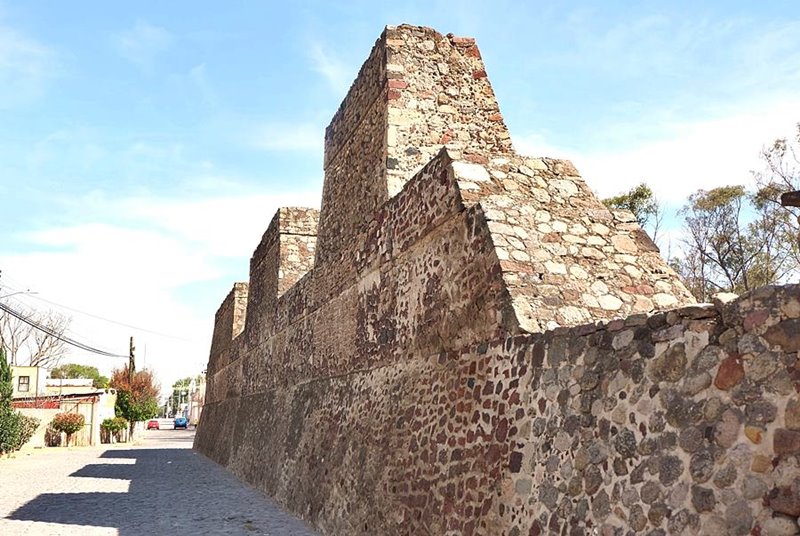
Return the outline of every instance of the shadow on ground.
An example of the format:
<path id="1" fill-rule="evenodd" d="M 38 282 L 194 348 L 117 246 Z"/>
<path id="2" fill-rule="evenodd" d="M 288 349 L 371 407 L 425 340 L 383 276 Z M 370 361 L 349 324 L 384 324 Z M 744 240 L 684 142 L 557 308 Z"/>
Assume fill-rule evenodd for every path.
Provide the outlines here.
<path id="1" fill-rule="evenodd" d="M 107 463 L 89 464 L 69 475 L 74 477 L 130 480 L 128 493 L 46 493 L 38 496 L 12 513 L 8 519 L 117 528 L 120 536 L 159 535 L 236 534 L 279 536 L 283 535 L 314 536 L 312 532 L 300 521 L 285 513 L 261 494 L 245 486 L 218 466 L 188 448 L 143 448 L 107 451 L 100 457 L 108 459 L 132 459 L 135 463 Z"/>

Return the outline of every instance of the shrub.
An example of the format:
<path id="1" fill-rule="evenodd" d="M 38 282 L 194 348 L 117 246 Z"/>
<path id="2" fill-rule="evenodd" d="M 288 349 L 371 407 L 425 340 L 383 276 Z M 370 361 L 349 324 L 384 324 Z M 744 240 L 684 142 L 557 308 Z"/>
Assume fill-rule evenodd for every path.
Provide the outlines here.
<path id="1" fill-rule="evenodd" d="M 82 429 L 85 423 L 84 415 L 73 413 L 64 412 L 56 415 L 50 425 L 55 431 L 66 433 L 66 444 L 69 445 L 70 437 L 76 432 Z"/>
<path id="2" fill-rule="evenodd" d="M 45 442 L 46 446 L 51 447 L 56 447 L 61 446 L 62 437 L 60 432 L 53 429 L 49 423 L 45 431 Z"/>
<path id="3" fill-rule="evenodd" d="M 16 448 L 17 451 L 26 443 L 29 441 L 39 427 L 41 420 L 37 418 L 23 415 L 20 415 L 19 439 Z"/>
<path id="4" fill-rule="evenodd" d="M 18 412 L 14 411 L 9 408 L 4 408 L 0 407 L 0 454 L 8 453 L 16 450 L 20 440 L 21 416 Z"/>
<path id="5" fill-rule="evenodd" d="M 125 429 L 128 424 L 124 418 L 120 417 L 106 418 L 101 424 L 101 428 L 110 432 L 115 433 Z"/>
<path id="6" fill-rule="evenodd" d="M 21 415 L 13 409 L 11 400 L 13 389 L 11 368 L 5 357 L 5 352 L 1 344 L 0 347 L 0 454 L 6 453 L 15 450 L 19 440 Z"/>
<path id="7" fill-rule="evenodd" d="M 119 441 L 120 432 L 128 428 L 128 423 L 123 417 L 115 417 L 113 418 L 108 418 L 103 421 L 100 426 L 109 439 L 113 436 Z"/>

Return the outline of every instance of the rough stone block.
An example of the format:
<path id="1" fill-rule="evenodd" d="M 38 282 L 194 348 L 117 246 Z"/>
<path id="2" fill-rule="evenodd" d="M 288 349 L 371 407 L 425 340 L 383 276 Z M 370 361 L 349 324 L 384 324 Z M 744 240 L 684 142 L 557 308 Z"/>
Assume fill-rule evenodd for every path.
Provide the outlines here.
<path id="1" fill-rule="evenodd" d="M 208 370 L 207 400 L 195 442 L 197 448 L 328 535 L 605 533 L 756 534 L 762 521 L 800 513 L 796 506 L 800 441 L 800 405 L 793 393 L 800 286 L 767 287 L 714 306 L 698 306 L 629 213 L 605 209 L 569 161 L 515 155 L 474 40 L 442 35 L 430 29 L 403 25 L 385 29 L 326 132 L 322 210 L 280 209 L 252 257 L 250 282 L 236 285 L 217 314 Z"/>

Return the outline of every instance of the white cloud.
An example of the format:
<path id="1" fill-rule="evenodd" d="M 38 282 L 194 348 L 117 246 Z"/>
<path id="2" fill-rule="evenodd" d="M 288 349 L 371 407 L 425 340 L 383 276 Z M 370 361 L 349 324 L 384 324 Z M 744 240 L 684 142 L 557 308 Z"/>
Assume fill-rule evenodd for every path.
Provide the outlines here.
<path id="1" fill-rule="evenodd" d="M 513 145 L 516 151 L 523 155 L 547 157 L 565 159 L 571 159 L 576 155 L 569 150 L 556 146 L 547 141 L 548 136 L 548 132 L 531 132 L 520 136 L 512 136 Z"/>
<path id="2" fill-rule="evenodd" d="M 31 38 L 6 26 L 0 26 L 0 109 L 5 109 L 31 101 L 42 95 L 48 81 L 58 73 L 57 56 L 54 50 Z"/>
<path id="3" fill-rule="evenodd" d="M 130 61 L 145 72 L 151 72 L 157 58 L 163 51 L 167 49 L 173 40 L 172 35 L 164 28 L 152 25 L 143 20 L 138 20 L 133 27 L 116 35 L 114 39 L 117 50 L 124 58 Z"/>
<path id="4" fill-rule="evenodd" d="M 750 39 L 744 41 L 737 52 L 742 59 L 741 69 L 734 73 L 734 77 L 741 85 L 745 85 L 753 89 L 762 91 L 769 90 L 776 86 L 780 87 L 800 81 L 800 21 L 783 21 L 764 29 Z"/>
<path id="5" fill-rule="evenodd" d="M 256 128 L 251 136 L 250 143 L 258 148 L 270 151 L 309 151 L 321 153 L 324 143 L 324 128 L 308 123 L 269 123 Z"/>
<path id="6" fill-rule="evenodd" d="M 166 160 L 178 162 L 182 160 L 184 155 L 184 146 L 180 143 L 155 144 L 144 141 L 136 141 L 129 146 L 125 151 L 126 156 L 133 158 L 141 158 L 161 160 Z"/>
<path id="7" fill-rule="evenodd" d="M 78 201 L 83 213 L 82 222 L 19 234 L 28 244 L 28 253 L 3 253 L 2 283 L 31 288 L 48 300 L 131 325 L 176 336 L 171 338 L 112 324 L 65 310 L 72 317 L 71 334 L 82 341 L 116 353 L 126 353 L 128 337 L 134 335 L 137 345 L 139 366 L 147 365 L 155 370 L 164 388 L 180 377 L 198 373 L 206 365 L 216 308 L 230 285 L 248 271 L 248 260 L 277 208 L 281 206 L 318 206 L 318 194 L 304 193 L 277 195 L 256 192 L 225 196 L 207 196 L 196 199 L 141 197 L 113 200 L 97 192 Z M 76 360 L 97 366 L 106 371 L 124 364 L 124 360 L 94 357 L 74 349 L 65 362 Z M 43 311 L 50 307 L 32 297 L 16 296 L 16 301 Z M 212 297 L 206 289 L 221 287 L 226 289 Z M 199 289 L 197 295 L 187 294 L 186 288 Z"/>
<path id="8" fill-rule="evenodd" d="M 779 137 L 790 135 L 800 116 L 800 99 L 793 98 L 779 99 L 775 98 L 751 103 L 741 102 L 735 111 L 718 117 L 654 125 L 650 125 L 650 138 L 644 142 L 632 137 L 626 143 L 615 137 L 613 144 L 606 144 L 599 136 L 590 147 L 549 147 L 541 134 L 530 134 L 519 139 L 516 145 L 524 154 L 564 157 L 572 160 L 590 186 L 603 197 L 622 192 L 643 181 L 649 185 L 660 199 L 668 203 L 681 204 L 689 194 L 701 188 L 707 189 L 728 184 L 752 184 L 751 171 L 761 168 L 759 157 L 760 149 Z"/>
<path id="9" fill-rule="evenodd" d="M 206 65 L 203 63 L 197 65 L 190 69 L 188 77 L 197 88 L 204 101 L 211 105 L 218 105 L 218 98 L 210 81 L 207 70 Z"/>
<path id="10" fill-rule="evenodd" d="M 352 74 L 351 70 L 347 65 L 328 50 L 320 43 L 315 43 L 308 49 L 308 56 L 312 62 L 314 70 L 323 76 L 332 89 L 343 96 L 349 88 L 352 81 Z"/>
<path id="11" fill-rule="evenodd" d="M 66 311 L 59 311 L 72 317 L 69 335 L 94 346 L 123 355 L 127 352 L 128 337 L 132 335 L 138 340 L 140 368 L 143 364 L 143 347 L 148 347 L 148 364 L 154 368 L 164 384 L 169 384 L 175 377 L 200 371 L 208 351 L 208 319 L 175 297 L 175 290 L 181 285 L 221 276 L 221 271 L 206 258 L 175 239 L 161 236 L 158 232 L 129 229 L 100 224 L 90 224 L 42 231 L 28 234 L 29 245 L 35 252 L 4 255 L 4 274 L 19 279 L 46 299 L 121 322 L 175 335 L 187 340 L 164 338 Z M 96 356 L 71 348 L 65 362 L 76 361 L 96 365 L 106 372 L 125 364 L 124 360 Z M 40 311 L 51 307 L 33 299 L 20 297 L 26 304 Z"/>
<path id="12" fill-rule="evenodd" d="M 192 200 L 131 198 L 116 204 L 112 210 L 120 210 L 139 222 L 150 222 L 159 229 L 198 249 L 205 251 L 213 257 L 249 257 L 278 208 L 282 206 L 298 206 L 319 207 L 319 193 L 299 192 L 279 195 L 260 193 L 208 197 Z"/>

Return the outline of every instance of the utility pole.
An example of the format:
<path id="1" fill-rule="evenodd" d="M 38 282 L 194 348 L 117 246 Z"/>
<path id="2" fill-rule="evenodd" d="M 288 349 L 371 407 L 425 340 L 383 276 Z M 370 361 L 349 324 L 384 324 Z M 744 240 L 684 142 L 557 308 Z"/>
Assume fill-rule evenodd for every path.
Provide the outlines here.
<path id="1" fill-rule="evenodd" d="M 129 352 L 129 368 L 128 372 L 129 378 L 129 385 L 132 386 L 134 378 L 135 368 L 135 348 L 134 343 L 133 336 L 130 337 Z"/>

